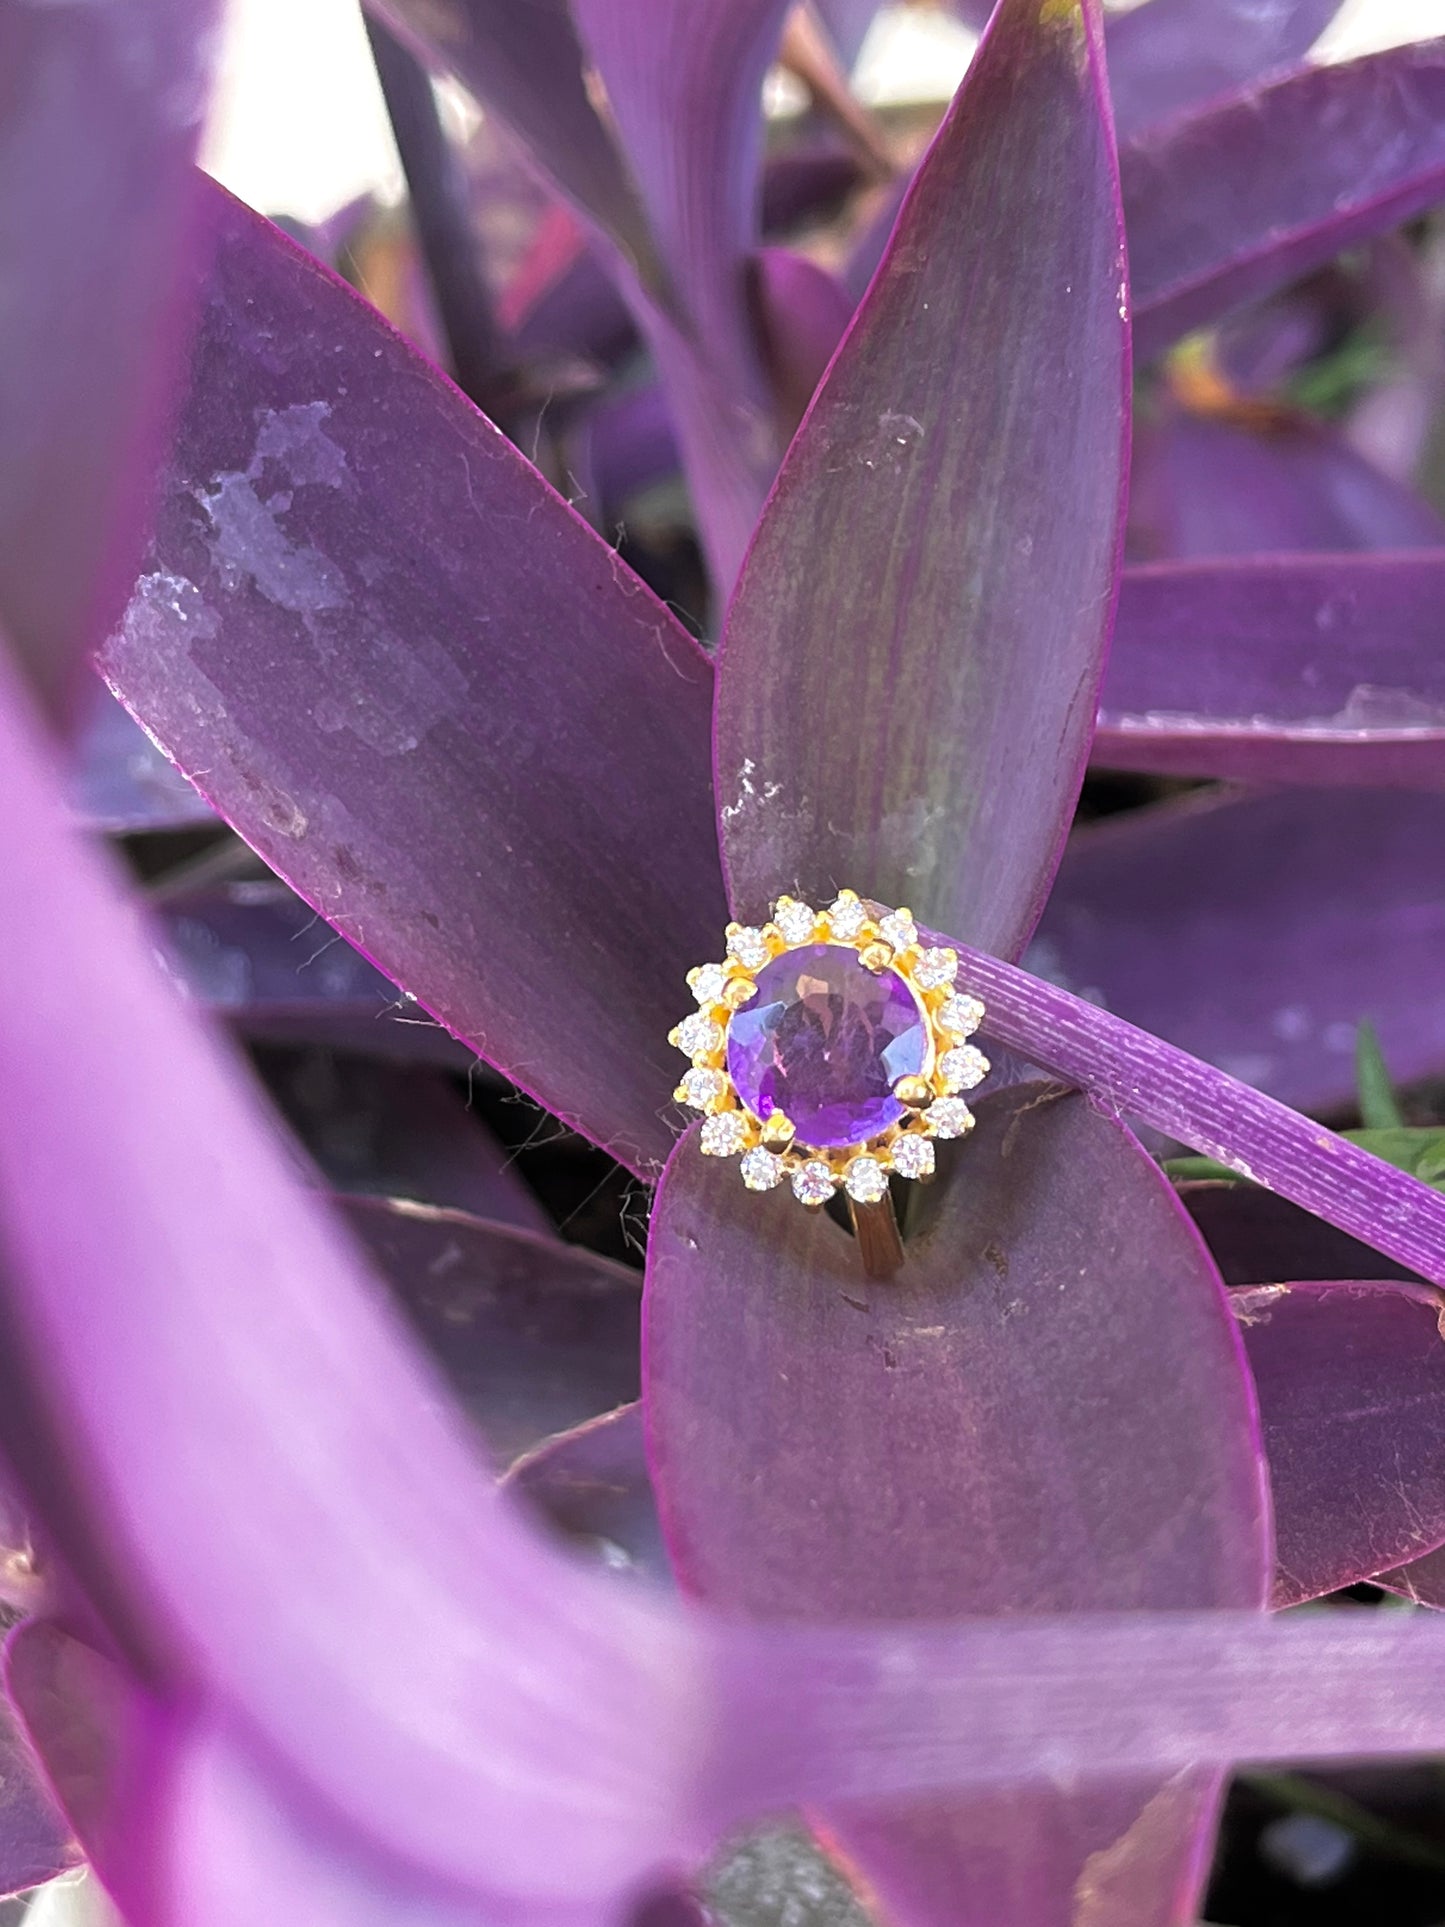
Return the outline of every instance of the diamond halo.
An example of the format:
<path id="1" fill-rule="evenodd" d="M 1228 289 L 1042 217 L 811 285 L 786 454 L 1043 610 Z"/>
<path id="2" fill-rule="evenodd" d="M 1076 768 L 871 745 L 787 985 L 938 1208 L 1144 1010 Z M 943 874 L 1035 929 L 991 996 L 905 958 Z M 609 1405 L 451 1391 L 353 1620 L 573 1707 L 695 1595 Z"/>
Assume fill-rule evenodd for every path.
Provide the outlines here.
<path id="1" fill-rule="evenodd" d="M 924 946 L 908 909 L 879 910 L 845 889 L 823 911 L 785 895 L 774 901 L 766 925 L 727 927 L 725 960 L 700 966 L 687 977 L 697 1007 L 668 1036 L 693 1063 L 674 1096 L 704 1115 L 702 1149 L 710 1156 L 737 1159 L 742 1181 L 752 1191 L 786 1186 L 811 1210 L 841 1193 L 860 1203 L 882 1200 L 892 1175 L 926 1182 L 935 1168 L 935 1140 L 964 1136 L 973 1116 L 956 1092 L 973 1089 L 988 1073 L 988 1061 L 974 1045 L 963 1043 L 984 1021 L 983 1002 L 957 982 L 958 959 L 951 950 Z M 802 1043 L 794 1037 L 795 1083 L 805 1075 L 837 1081 L 840 1073 L 828 1054 L 840 1031 L 838 976 L 862 984 L 865 1007 L 848 1007 L 844 991 L 842 1016 L 864 1035 L 863 1071 L 889 1081 L 860 1100 L 860 1117 L 882 1127 L 855 1143 L 810 1144 L 771 1097 L 749 1103 L 737 1080 L 748 1083 L 747 1058 L 729 1048 L 732 1021 L 752 1004 L 748 1033 L 763 1036 L 781 1067 L 786 1023 L 770 1034 L 758 1022 L 779 1007 L 757 1005 L 758 978 L 779 959 L 814 947 L 813 956 L 849 952 L 810 979 L 811 958 L 800 957 L 785 978 L 797 978 L 793 1008 L 801 1012 Z M 894 1014 L 894 1033 L 868 1030 L 880 1007 L 860 972 L 871 973 Z M 911 1055 L 899 1056 L 898 1005 L 908 1002 L 917 1019 L 904 1042 Z M 821 1014 L 809 1016 L 810 993 Z"/>

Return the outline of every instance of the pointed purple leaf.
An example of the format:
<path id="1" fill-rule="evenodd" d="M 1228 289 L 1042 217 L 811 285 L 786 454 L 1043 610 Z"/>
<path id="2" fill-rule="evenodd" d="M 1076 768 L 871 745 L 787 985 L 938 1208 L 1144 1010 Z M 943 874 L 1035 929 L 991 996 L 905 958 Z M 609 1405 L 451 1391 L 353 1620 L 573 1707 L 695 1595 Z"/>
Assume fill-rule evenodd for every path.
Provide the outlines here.
<path id="1" fill-rule="evenodd" d="M 638 1396 L 639 1274 L 543 1234 L 478 1221 L 463 1213 L 383 1200 L 344 1202 L 344 1217 L 380 1272 L 427 1352 L 444 1373 L 460 1407 L 476 1421 L 498 1464 L 506 1464 L 554 1435 L 613 1410 Z"/>
<path id="2" fill-rule="evenodd" d="M 635 180 L 595 102 L 589 83 L 588 62 L 568 0 L 532 0 L 521 10 L 509 0 L 463 0 L 441 12 L 426 0 L 367 0 L 371 9 L 434 63 L 445 65 L 541 159 L 569 199 L 606 232 L 649 284 L 661 290 L 666 276 Z"/>
<path id="3" fill-rule="evenodd" d="M 1373 1575 L 1375 1583 L 1408 1599 L 1415 1604 L 1439 1610 L 1445 1610 L 1445 1548 L 1438 1548 L 1402 1566 Z"/>
<path id="4" fill-rule="evenodd" d="M 14 5 L 0 11 L 0 182 L 0 617 L 34 682 L 57 715 L 86 697 L 81 661 L 120 613 L 138 559 L 167 417 L 181 371 L 195 279 L 194 163 L 216 12 L 210 0 L 137 0 L 124 7 Z"/>
<path id="5" fill-rule="evenodd" d="M 835 276 L 807 257 L 782 247 L 760 249 L 753 259 L 754 300 L 760 349 L 778 406 L 791 432 L 802 418 L 851 319 L 852 304 Z"/>
<path id="6" fill-rule="evenodd" d="M 724 918 L 706 762 L 711 673 L 695 643 L 508 443 L 350 292 L 256 217 L 213 189 L 208 207 L 219 239 L 176 456 L 166 482 L 154 554 L 103 665 L 124 699 L 248 841 L 355 946 L 477 1052 L 635 1169 L 653 1169 L 673 1141 L 663 1118 L 678 1065 L 664 1034 L 688 967 L 712 947 Z"/>
<path id="7" fill-rule="evenodd" d="M 1112 657 L 1103 690 L 1092 758 L 1107 767 L 1180 775 L 1277 782 L 1445 786 L 1445 666 L 1439 650 L 1439 612 L 1445 593 L 1444 549 L 1420 556 L 1273 556 L 1241 561 L 1163 565 L 1124 572 Z"/>
<path id="8" fill-rule="evenodd" d="M 1445 1543 L 1445 1345 L 1441 1341 L 1442 1298 L 1423 1286 L 1362 1282 L 1281 1283 L 1233 1293 L 1231 1298 L 1257 1388 L 1276 1522 L 1277 1562 L 1272 1604 L 1282 1608 L 1367 1578 L 1379 1570 Z"/>
<path id="9" fill-rule="evenodd" d="M 1394 1074 L 1406 1082 L 1445 1070 L 1445 989 L 1436 966 L 1445 940 L 1445 797 L 1398 791 L 1295 790 L 1233 798 L 1208 793 L 1115 818 L 1075 837 L 1028 958 L 1031 969 L 1086 994 L 1123 1018 L 1295 1106 L 1317 1110 L 1351 1104 L 1355 1088 L 1353 1057 L 1357 1027 L 1364 1017 L 1375 1023 Z"/>
<path id="10" fill-rule="evenodd" d="M 510 1468 L 506 1483 L 535 1507 L 547 1521 L 581 1549 L 601 1557 L 610 1569 L 632 1571 L 669 1586 L 671 1579 L 647 1465 L 640 1405 L 634 1402 L 544 1442 Z"/>
<path id="11" fill-rule="evenodd" d="M 913 187 L 886 260 L 788 455 L 730 611 L 718 687 L 716 750 L 723 839 L 735 910 L 752 916 L 783 888 L 823 893 L 840 884 L 916 909 L 1007 952 L 1022 945 L 1039 910 L 1078 789 L 1112 612 L 1126 418 L 1127 339 L 1114 163 L 1093 7 L 1005 0 Z"/>
<path id="12" fill-rule="evenodd" d="M 1445 39 L 1392 48 L 1348 63 L 1302 70 L 1202 108 L 1131 141 L 1120 158 L 1131 259 L 1136 350 L 1150 357 L 1190 331 L 1322 265 L 1358 241 L 1386 231 L 1445 198 Z"/>
<path id="13" fill-rule="evenodd" d="M 1129 141 L 1149 127 L 1212 98 L 1235 91 L 1268 73 L 1300 62 L 1340 8 L 1343 0 L 1224 0 L 1151 0 L 1109 19 L 1106 38 L 1111 89 L 1120 142 Z"/>
<path id="14" fill-rule="evenodd" d="M 1135 443 L 1128 536 L 1129 560 L 1143 562 L 1278 552 L 1445 549 L 1445 520 L 1421 498 L 1382 473 L 1330 431 L 1301 419 L 1260 432 L 1228 422 L 1171 414 L 1153 427 L 1141 428 Z"/>
<path id="15" fill-rule="evenodd" d="M 783 446 L 746 301 L 747 256 L 756 243 L 763 132 L 760 90 L 776 53 L 788 0 L 572 0 L 578 27 L 605 90 L 621 146 L 634 171 L 670 274 L 672 299 L 660 302 L 643 286 L 636 312 L 666 385 L 713 581 L 724 596 L 736 575 Z"/>
<path id="16" fill-rule="evenodd" d="M 688 1628 L 548 1554 L 498 1498 L 474 1442 L 337 1221 L 293 1179 L 269 1114 L 154 968 L 149 940 L 94 857 L 69 831 L 58 789 L 7 691 L 0 703 L 0 821 L 6 832 L 5 998 L 0 1005 L 0 1242 L 3 1252 L 0 1443 L 45 1530 L 119 1644 L 151 1677 L 203 1683 L 206 1697 L 234 1705 L 267 1750 L 373 1842 L 465 1888 L 594 1903 L 699 1842 L 676 1769 L 693 1659 Z"/>
<path id="17" fill-rule="evenodd" d="M 645 1299 L 645 1410 L 659 1509 L 681 1585 L 727 1611 L 789 1619 L 851 1620 L 1263 1602 L 1270 1564 L 1267 1504 L 1247 1376 L 1216 1272 L 1167 1182 L 1127 1133 L 1076 1097 L 1035 1084 L 983 1101 L 977 1130 L 918 1208 L 904 1268 L 885 1285 L 867 1283 L 852 1240 L 824 1216 L 804 1213 L 784 1191 L 759 1199 L 685 1138 L 667 1168 L 654 1214 Z M 1046 1791 L 829 1820 L 828 1826 L 896 1921 L 955 1920 L 958 1883 L 966 1877 L 977 1919 L 1018 1918 L 1008 1897 L 1027 1890 L 1040 1918 L 1063 1917 L 1065 1899 L 1084 1881 L 1107 1877 L 1112 1903 L 1145 1921 L 1164 1917 L 1166 1896 L 1191 1892 L 1199 1876 L 1199 1837 L 1213 1816 L 1209 1775 L 1174 1782 Z"/>

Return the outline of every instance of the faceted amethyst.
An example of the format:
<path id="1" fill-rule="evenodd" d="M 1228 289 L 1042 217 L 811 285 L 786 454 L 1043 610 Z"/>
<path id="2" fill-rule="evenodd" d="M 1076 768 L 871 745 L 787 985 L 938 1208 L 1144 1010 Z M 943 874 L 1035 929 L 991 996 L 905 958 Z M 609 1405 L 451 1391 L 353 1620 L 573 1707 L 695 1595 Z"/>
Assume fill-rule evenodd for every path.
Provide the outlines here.
<path id="1" fill-rule="evenodd" d="M 930 1046 L 923 1010 L 908 984 L 894 971 L 869 972 L 851 947 L 818 943 L 779 955 L 757 974 L 757 996 L 730 1020 L 727 1051 L 728 1069 L 744 1105 L 762 1120 L 781 1109 L 794 1124 L 799 1142 L 820 1148 L 860 1144 L 894 1124 L 905 1111 L 890 1089 L 899 1077 L 923 1071 Z"/>

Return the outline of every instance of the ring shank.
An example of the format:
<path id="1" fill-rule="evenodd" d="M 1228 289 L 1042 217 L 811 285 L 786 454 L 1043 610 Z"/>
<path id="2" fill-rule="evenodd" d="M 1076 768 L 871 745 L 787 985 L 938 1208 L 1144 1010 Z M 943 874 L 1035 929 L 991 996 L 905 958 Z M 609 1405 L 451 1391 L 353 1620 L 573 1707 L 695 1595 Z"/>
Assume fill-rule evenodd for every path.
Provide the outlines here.
<path id="1" fill-rule="evenodd" d="M 894 1276 L 904 1262 L 904 1251 L 891 1195 L 874 1203 L 858 1203 L 849 1197 L 848 1207 L 865 1274 L 872 1279 L 886 1280 Z"/>

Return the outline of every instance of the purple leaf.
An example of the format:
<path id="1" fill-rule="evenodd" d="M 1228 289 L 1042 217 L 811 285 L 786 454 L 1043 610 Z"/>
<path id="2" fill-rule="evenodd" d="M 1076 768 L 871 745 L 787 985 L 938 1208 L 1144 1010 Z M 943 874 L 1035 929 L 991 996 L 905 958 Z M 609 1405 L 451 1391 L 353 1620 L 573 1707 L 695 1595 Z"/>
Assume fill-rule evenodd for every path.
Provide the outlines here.
<path id="1" fill-rule="evenodd" d="M 852 304 L 835 276 L 806 257 L 786 248 L 762 248 L 753 258 L 754 294 L 759 345 L 781 416 L 791 433 L 802 417 L 852 317 Z"/>
<path id="2" fill-rule="evenodd" d="M 1034 1084 L 984 1101 L 975 1134 L 919 1209 L 904 1268 L 884 1287 L 865 1281 L 852 1239 L 781 1192 L 759 1199 L 685 1139 L 667 1168 L 655 1208 L 645 1296 L 645 1415 L 663 1526 L 682 1587 L 730 1613 L 837 1621 L 1263 1602 L 1270 1564 L 1267 1499 L 1242 1353 L 1213 1267 L 1167 1182 L 1127 1133 L 1078 1098 Z M 957 1892 L 967 1878 L 971 1918 L 1013 1919 L 1025 1891 L 1038 1919 L 1060 1918 L 1080 1881 L 1107 1877 L 1112 1903 L 1143 1921 L 1164 1917 L 1167 1896 L 1190 1893 L 1200 1873 L 1197 1837 L 1213 1816 L 1208 1774 L 1165 1785 L 1121 1784 L 1069 1794 L 1032 1788 L 955 1804 L 829 1818 L 828 1827 L 895 1921 L 957 1920 Z"/>
<path id="3" fill-rule="evenodd" d="M 782 888 L 825 893 L 845 883 L 965 929 L 981 944 L 1013 952 L 1029 935 L 1077 795 L 1111 614 L 1126 420 L 1127 334 L 1121 315 L 1122 248 L 1093 4 L 1043 10 L 1032 0 L 1005 0 L 913 187 L 886 260 L 789 453 L 731 608 L 718 684 L 716 750 L 724 848 L 735 910 L 751 916 Z"/>
<path id="4" fill-rule="evenodd" d="M 1438 1548 L 1402 1566 L 1373 1575 L 1374 1583 L 1399 1594 L 1418 1605 L 1436 1609 L 1445 1609 L 1445 1548 Z"/>
<path id="5" fill-rule="evenodd" d="M 573 0 L 579 30 L 604 85 L 620 142 L 634 172 L 672 279 L 673 300 L 661 302 L 644 287 L 635 311 L 666 385 L 714 583 L 724 595 L 736 574 L 782 449 L 745 295 L 747 255 L 756 243 L 762 143 L 761 88 L 781 35 L 785 0 Z"/>
<path id="6" fill-rule="evenodd" d="M 1445 1541 L 1445 1346 L 1441 1342 L 1442 1299 L 1427 1287 L 1401 1284 L 1332 1282 L 1270 1285 L 1231 1294 L 1257 1388 L 1274 1504 L 1277 1550 L 1273 1605 L 1292 1605 L 1358 1581 Z"/>
<path id="7" fill-rule="evenodd" d="M 91 698 L 85 701 L 73 753 L 72 794 L 77 817 L 89 828 L 113 834 L 188 829 L 215 821 L 212 810 L 102 685 L 96 684 Z"/>
<path id="8" fill-rule="evenodd" d="M 442 1369 L 460 1407 L 476 1421 L 499 1464 L 505 1464 L 550 1438 L 638 1396 L 639 1274 L 543 1234 L 478 1221 L 463 1213 L 354 1198 L 343 1206 L 346 1218 L 434 1362 Z"/>
<path id="9" fill-rule="evenodd" d="M 553 1235 L 552 1223 L 499 1142 L 480 1121 L 476 1111 L 446 1076 L 434 1072 L 321 1050 L 268 1058 L 266 1065 L 269 1092 L 331 1188 L 353 1196 L 374 1196 L 460 1211 L 527 1231 Z"/>
<path id="10" fill-rule="evenodd" d="M 1244 87 L 1262 75 L 1300 62 L 1340 8 L 1342 0 L 1210 0 L 1151 0 L 1107 21 L 1106 44 L 1115 118 L 1120 143 L 1131 140 L 1146 128 L 1212 98 Z"/>
<path id="11" fill-rule="evenodd" d="M 1371 1018 L 1396 1076 L 1406 1083 L 1445 1069 L 1445 989 L 1436 966 L 1445 938 L 1445 797 L 1396 791 L 1293 791 L 1235 798 L 1206 794 L 1119 817 L 1080 834 L 1071 846 L 1029 957 L 1030 968 L 1088 995 L 1110 1011 L 1293 1105 L 1317 1110 L 1350 1104 L 1355 1090 L 1353 1055 L 1358 1022 Z"/>
<path id="12" fill-rule="evenodd" d="M 1081 1087 L 1117 1115 L 1133 1117 L 1286 1197 L 1374 1247 L 1430 1282 L 1445 1285 L 1445 1196 L 1256 1090 L 1085 1000 L 982 952 L 959 945 L 959 981 L 988 1004 L 987 1035 L 1045 1070 Z"/>
<path id="13" fill-rule="evenodd" d="M 1295 1278 L 1353 1280 L 1410 1278 L 1405 1268 L 1270 1191 L 1246 1184 L 1205 1181 L 1180 1184 L 1180 1198 L 1201 1232 L 1226 1283 L 1232 1286 L 1270 1285 Z"/>
<path id="14" fill-rule="evenodd" d="M 1125 571 L 1093 760 L 1110 767 L 1183 775 L 1285 782 L 1445 785 L 1445 665 L 1439 656 L 1440 608 L 1445 596 L 1445 549 L 1418 556 L 1264 556 L 1246 561 L 1177 564 Z"/>
<path id="15" fill-rule="evenodd" d="M 1420 498 L 1379 471 L 1328 430 L 1299 419 L 1259 432 L 1229 422 L 1172 414 L 1153 427 L 1140 429 L 1135 444 L 1128 538 L 1129 559 L 1140 562 L 1273 552 L 1436 549 L 1445 548 L 1445 521 Z"/>
<path id="16" fill-rule="evenodd" d="M 9 5 L 0 14 L 0 182 L 0 450 L 0 620 L 52 712 L 61 714 L 86 695 L 81 661 L 117 616 L 134 575 L 188 322 L 195 277 L 193 161 L 204 102 L 214 9 L 211 0 L 141 0 L 125 7 Z"/>
<path id="17" fill-rule="evenodd" d="M 713 946 L 724 918 L 706 765 L 711 674 L 694 642 L 497 432 L 355 297 L 258 218 L 213 190 L 218 253 L 152 560 L 103 662 L 120 694 L 250 844 L 399 987 L 546 1105 L 642 1172 L 664 1157 L 673 1137 L 662 1119 L 677 1068 L 664 1031 L 688 967 Z"/>
<path id="18" fill-rule="evenodd" d="M 474 1060 L 448 1033 L 408 1004 L 396 987 L 281 882 L 265 878 L 167 896 L 158 907 L 166 941 L 164 957 L 190 995 L 233 1024 L 240 1034 L 257 1041 L 314 1043 L 464 1069 Z"/>
<path id="19" fill-rule="evenodd" d="M 1120 158 L 1132 271 L 1135 345 L 1140 358 L 1152 356 L 1193 329 L 1318 267 L 1360 240 L 1393 228 L 1445 197 L 1445 39 L 1394 48 L 1333 67 L 1305 68 L 1167 123 L 1128 143 Z"/>
<path id="20" fill-rule="evenodd" d="M 441 11 L 426 0 L 376 0 L 371 10 L 436 63 L 444 64 L 542 160 L 567 197 L 609 235 L 645 281 L 661 292 L 666 276 L 635 180 L 589 92 L 588 63 L 568 0 L 532 0 L 521 10 L 509 0 L 457 0 Z"/>
<path id="21" fill-rule="evenodd" d="M 633 1571 L 664 1584 L 671 1580 L 647 1466 L 640 1405 L 630 1404 L 544 1442 L 510 1468 L 506 1483 L 534 1506 L 548 1522 L 573 1543 L 600 1556 L 609 1568 Z"/>
<path id="22" fill-rule="evenodd" d="M 8 701 L 0 704 L 0 818 L 6 832 L 5 998 L 0 1004 L 0 1208 L 5 1258 L 0 1440 L 39 1521 L 123 1650 L 152 1678 L 203 1683 L 207 1699 L 239 1708 L 258 1745 L 375 1845 L 476 1893 L 595 1903 L 696 1842 L 687 1788 L 676 1780 L 676 1737 L 688 1727 L 689 1630 L 546 1553 L 498 1499 L 473 1441 L 334 1218 L 293 1180 L 269 1115 L 156 972 L 148 940 L 91 854 L 75 842 L 50 775 Z"/>
<path id="23" fill-rule="evenodd" d="M 8 1704 L 0 1706 L 0 1895 L 12 1895 L 75 1868 L 80 1858 L 79 1848 L 46 1786 Z"/>
<path id="24" fill-rule="evenodd" d="M 1017 1611 L 1262 1603 L 1268 1580 L 1268 1503 L 1241 1353 L 1214 1269 L 1166 1180 L 1126 1133 L 1073 1096 L 1030 1084 L 979 1105 L 979 1127 L 938 1188 L 920 1201 L 903 1271 L 886 1285 L 868 1285 L 847 1233 L 780 1193 L 761 1200 L 698 1152 L 694 1134 L 674 1152 L 655 1205 L 644 1302 L 646 1430 L 668 1547 L 683 1587 L 726 1611 L 782 1619 L 925 1619 Z M 1110 1891 L 1132 1919 L 1159 1919 L 1198 1879 L 1198 1836 L 1213 1816 L 1210 1776 L 1099 1787 L 1074 1798 L 1031 1788 L 989 1800 L 829 1819 L 828 1826 L 894 1920 L 953 1919 L 964 1879 L 973 1918 L 1011 1917 L 1025 1889 L 1039 1918 L 1062 1917 L 1066 1900 L 1110 1841 Z"/>

